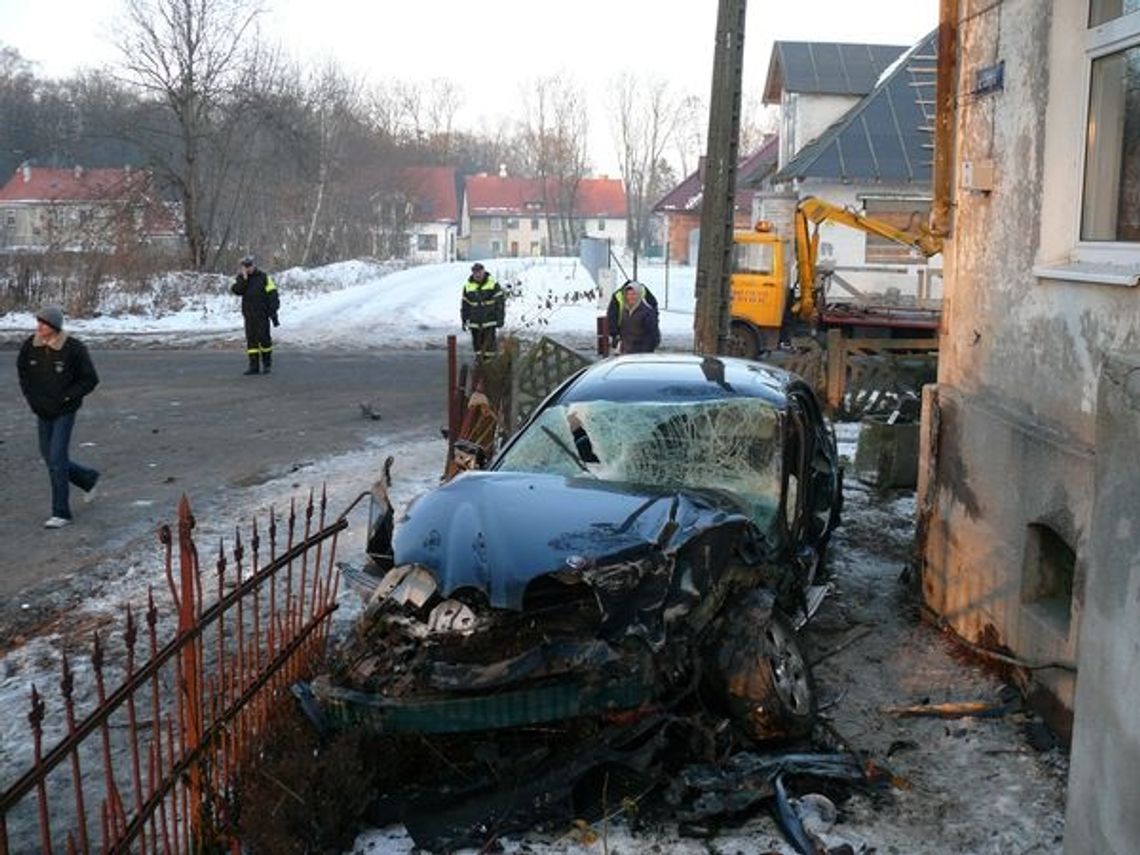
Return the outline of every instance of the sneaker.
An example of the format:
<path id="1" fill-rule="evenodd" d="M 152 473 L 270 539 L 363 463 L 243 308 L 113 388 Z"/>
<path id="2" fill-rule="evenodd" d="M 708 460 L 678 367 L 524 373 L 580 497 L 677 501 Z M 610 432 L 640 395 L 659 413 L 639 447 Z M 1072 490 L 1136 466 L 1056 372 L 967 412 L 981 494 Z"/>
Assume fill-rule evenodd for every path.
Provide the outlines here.
<path id="1" fill-rule="evenodd" d="M 99 479 L 99 474 L 96 474 L 95 479 L 90 488 L 83 493 L 83 501 L 85 504 L 89 504 L 97 498 L 97 486 Z"/>
<path id="2" fill-rule="evenodd" d="M 57 529 L 62 528 L 72 523 L 72 519 L 55 516 L 52 516 L 44 522 L 44 528 L 51 529 Z"/>

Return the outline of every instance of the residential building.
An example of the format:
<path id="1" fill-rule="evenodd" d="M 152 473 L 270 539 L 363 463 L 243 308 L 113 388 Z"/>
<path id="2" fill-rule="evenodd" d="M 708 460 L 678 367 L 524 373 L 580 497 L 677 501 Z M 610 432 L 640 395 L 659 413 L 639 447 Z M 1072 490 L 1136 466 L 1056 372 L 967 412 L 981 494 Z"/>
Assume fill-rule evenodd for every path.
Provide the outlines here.
<path id="1" fill-rule="evenodd" d="M 416 263 L 438 263 L 456 260 L 459 214 L 456 172 L 453 167 L 408 166 L 388 169 L 381 172 L 372 198 L 377 217 L 373 235 L 373 255 L 382 258 L 404 258 Z"/>
<path id="2" fill-rule="evenodd" d="M 937 384 L 925 390 L 919 494 L 922 597 L 927 607 L 958 634 L 1029 665 L 1039 699 L 1053 704 L 1051 720 L 1064 730 L 1066 710 L 1074 712 L 1064 852 L 1133 852 L 1140 837 L 1140 683 L 1136 666 L 1140 647 L 1140 192 L 1140 8 L 1134 0 L 1010 0 L 986 4 L 942 0 L 944 22 L 957 30 L 948 147 L 954 170 L 951 229 L 945 248 L 945 302 Z"/>
<path id="3" fill-rule="evenodd" d="M 556 181 L 498 175 L 478 174 L 465 179 L 461 229 L 466 257 L 473 258 L 561 255 L 576 253 L 580 237 L 594 237 L 610 240 L 614 252 L 622 252 L 625 246 L 626 226 L 626 202 L 622 182 L 608 177 L 582 178 L 571 186 Z"/>
<path id="4" fill-rule="evenodd" d="M 76 167 L 69 169 L 47 168 L 23 164 L 0 190 L 0 249 L 31 251 L 121 251 L 144 245 L 166 249 L 177 249 L 183 244 L 175 208 L 160 201 L 154 191 L 150 173 L 144 170 Z"/>
<path id="5" fill-rule="evenodd" d="M 695 264 L 697 257 L 701 211 L 703 195 L 705 161 L 702 157 L 698 168 L 664 196 L 652 209 L 663 217 L 669 262 L 683 264 Z M 753 224 L 753 186 L 769 176 L 776 167 L 779 143 L 777 135 L 767 135 L 756 150 L 739 162 L 736 172 L 737 191 L 734 198 L 734 223 L 736 228 L 747 229 Z"/>
<path id="6" fill-rule="evenodd" d="M 773 48 L 765 90 L 764 102 L 780 106 L 779 168 L 749 184 L 758 190 L 755 218 L 771 220 L 784 234 L 791 234 L 791 211 L 799 200 L 811 195 L 907 230 L 926 223 L 931 207 L 932 125 L 937 44 L 935 31 L 909 48 L 877 45 L 776 42 Z M 940 258 L 931 266 L 921 252 L 847 226 L 824 223 L 820 228 L 819 261 L 833 270 L 832 285 L 856 294 L 883 294 L 894 289 L 904 301 L 934 307 L 940 297 Z"/>

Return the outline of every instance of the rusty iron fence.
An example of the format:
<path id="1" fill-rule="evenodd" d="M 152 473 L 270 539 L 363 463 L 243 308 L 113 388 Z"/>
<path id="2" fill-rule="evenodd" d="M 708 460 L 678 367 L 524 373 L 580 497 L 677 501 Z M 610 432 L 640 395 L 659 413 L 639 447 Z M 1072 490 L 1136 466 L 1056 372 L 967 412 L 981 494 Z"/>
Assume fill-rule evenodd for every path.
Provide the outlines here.
<path id="1" fill-rule="evenodd" d="M 178 507 L 177 533 L 164 525 L 159 531 L 172 605 L 164 614 L 149 591 L 142 630 L 130 606 L 124 615 L 121 650 L 96 633 L 89 656 L 94 687 L 78 688 L 76 660 L 62 657 L 58 700 L 53 707 L 39 687 L 31 687 L 27 732 L 32 752 L 25 772 L 0 795 L 0 853 L 173 853 L 241 851 L 236 837 L 235 796 L 239 773 L 266 732 L 271 713 L 288 695 L 288 685 L 307 675 L 324 651 L 340 579 L 335 566 L 336 539 L 358 497 L 336 520 L 326 521 L 327 497 L 323 490 L 316 504 L 312 492 L 303 508 L 292 502 L 281 533 L 275 512 L 268 514 L 266 550 L 255 518 L 251 526 L 248 555 L 239 529 L 228 553 L 221 541 L 212 570 L 203 567 L 193 535 L 195 521 L 185 496 Z M 82 716 L 79 708 L 86 697 L 94 708 Z M 110 677 L 122 677 L 118 687 L 108 691 Z M 51 731 L 61 736 L 53 746 L 48 746 Z M 172 637 L 161 641 L 164 627 Z"/>

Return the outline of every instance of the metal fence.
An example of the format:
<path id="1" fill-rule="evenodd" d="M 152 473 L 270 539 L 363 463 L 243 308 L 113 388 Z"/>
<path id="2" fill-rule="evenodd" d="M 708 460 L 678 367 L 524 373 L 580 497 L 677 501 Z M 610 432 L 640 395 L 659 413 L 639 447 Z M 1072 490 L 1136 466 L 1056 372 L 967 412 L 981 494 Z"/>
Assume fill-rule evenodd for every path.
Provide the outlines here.
<path id="1" fill-rule="evenodd" d="M 165 525 L 160 531 L 173 613 L 162 614 L 150 590 L 142 629 L 132 609 L 125 610 L 120 647 L 95 634 L 90 653 L 92 686 L 77 687 L 77 670 L 67 656 L 62 659 L 57 708 L 33 685 L 27 717 L 31 756 L 27 770 L 0 797 L 0 853 L 180 853 L 240 850 L 236 837 L 235 800 L 239 772 L 266 731 L 271 712 L 288 694 L 288 685 L 307 675 L 324 650 L 339 581 L 335 566 L 336 541 L 352 505 L 333 521 L 326 522 L 327 498 L 323 491 L 316 505 L 311 492 L 303 509 L 291 504 L 281 532 L 276 515 L 270 511 L 264 546 L 256 518 L 251 525 L 248 554 L 239 530 L 229 551 L 220 542 L 212 570 L 204 568 L 192 534 L 195 522 L 186 498 L 179 504 L 177 533 Z M 93 707 L 84 717 L 80 712 L 83 698 Z M 111 677 L 122 678 L 117 688 L 107 688 Z M 161 623 L 173 636 L 163 643 Z M 47 733 L 61 736 L 50 748 Z"/>

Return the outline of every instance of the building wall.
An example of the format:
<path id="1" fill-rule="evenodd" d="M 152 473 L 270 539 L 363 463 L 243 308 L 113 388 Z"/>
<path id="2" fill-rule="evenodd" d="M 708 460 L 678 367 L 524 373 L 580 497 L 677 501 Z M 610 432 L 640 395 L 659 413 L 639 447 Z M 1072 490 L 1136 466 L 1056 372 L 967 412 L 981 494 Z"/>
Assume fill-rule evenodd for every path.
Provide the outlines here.
<path id="1" fill-rule="evenodd" d="M 1097 403 L 1095 489 L 1088 578 L 1085 593 L 1085 614 L 1080 641 L 1079 674 L 1064 845 L 1067 854 L 1135 852 L 1140 835 L 1140 751 L 1140 677 L 1136 665 L 1140 655 L 1140 528 L 1135 514 L 1140 502 L 1140 403 L 1140 354 L 1110 356 L 1102 372 Z"/>
<path id="2" fill-rule="evenodd" d="M 855 96 L 825 95 L 814 95 L 784 92 L 781 99 L 781 129 L 778 168 L 782 168 L 807 144 L 818 137 L 861 99 Z"/>
<path id="3" fill-rule="evenodd" d="M 414 225 L 409 234 L 409 260 L 422 264 L 448 262 L 456 259 L 456 225 L 447 223 L 419 223 Z M 435 236 L 436 249 L 419 249 L 419 236 Z"/>
<path id="4" fill-rule="evenodd" d="M 1005 645 L 1027 658 L 1072 661 L 1076 654 L 1088 573 L 1096 438 L 1096 389 L 1106 351 L 1140 348 L 1140 308 L 1136 289 L 1075 280 L 1070 262 L 1078 245 L 1080 178 L 1085 131 L 1088 82 L 1088 61 L 1085 55 L 1087 4 L 1073 0 L 1005 0 L 960 24 L 959 91 L 955 133 L 956 204 L 951 237 L 944 252 L 945 280 L 938 386 L 929 396 L 922 454 L 925 477 L 920 487 L 920 529 L 925 533 L 923 587 L 926 602 L 964 637 Z M 1035 564 L 1035 535 L 1045 529 L 1072 551 L 1073 590 L 1061 616 L 1054 601 L 1045 608 L 1029 595 Z M 1066 707 L 1073 705 L 1075 683 L 1063 670 L 1047 669 L 1035 673 Z M 978 70 L 992 65 L 1004 59 L 1004 88 L 989 94 L 969 94 Z M 993 163 L 994 178 L 991 191 L 964 187 L 963 163 Z M 1140 271 L 1140 244 L 1122 249 Z"/>

